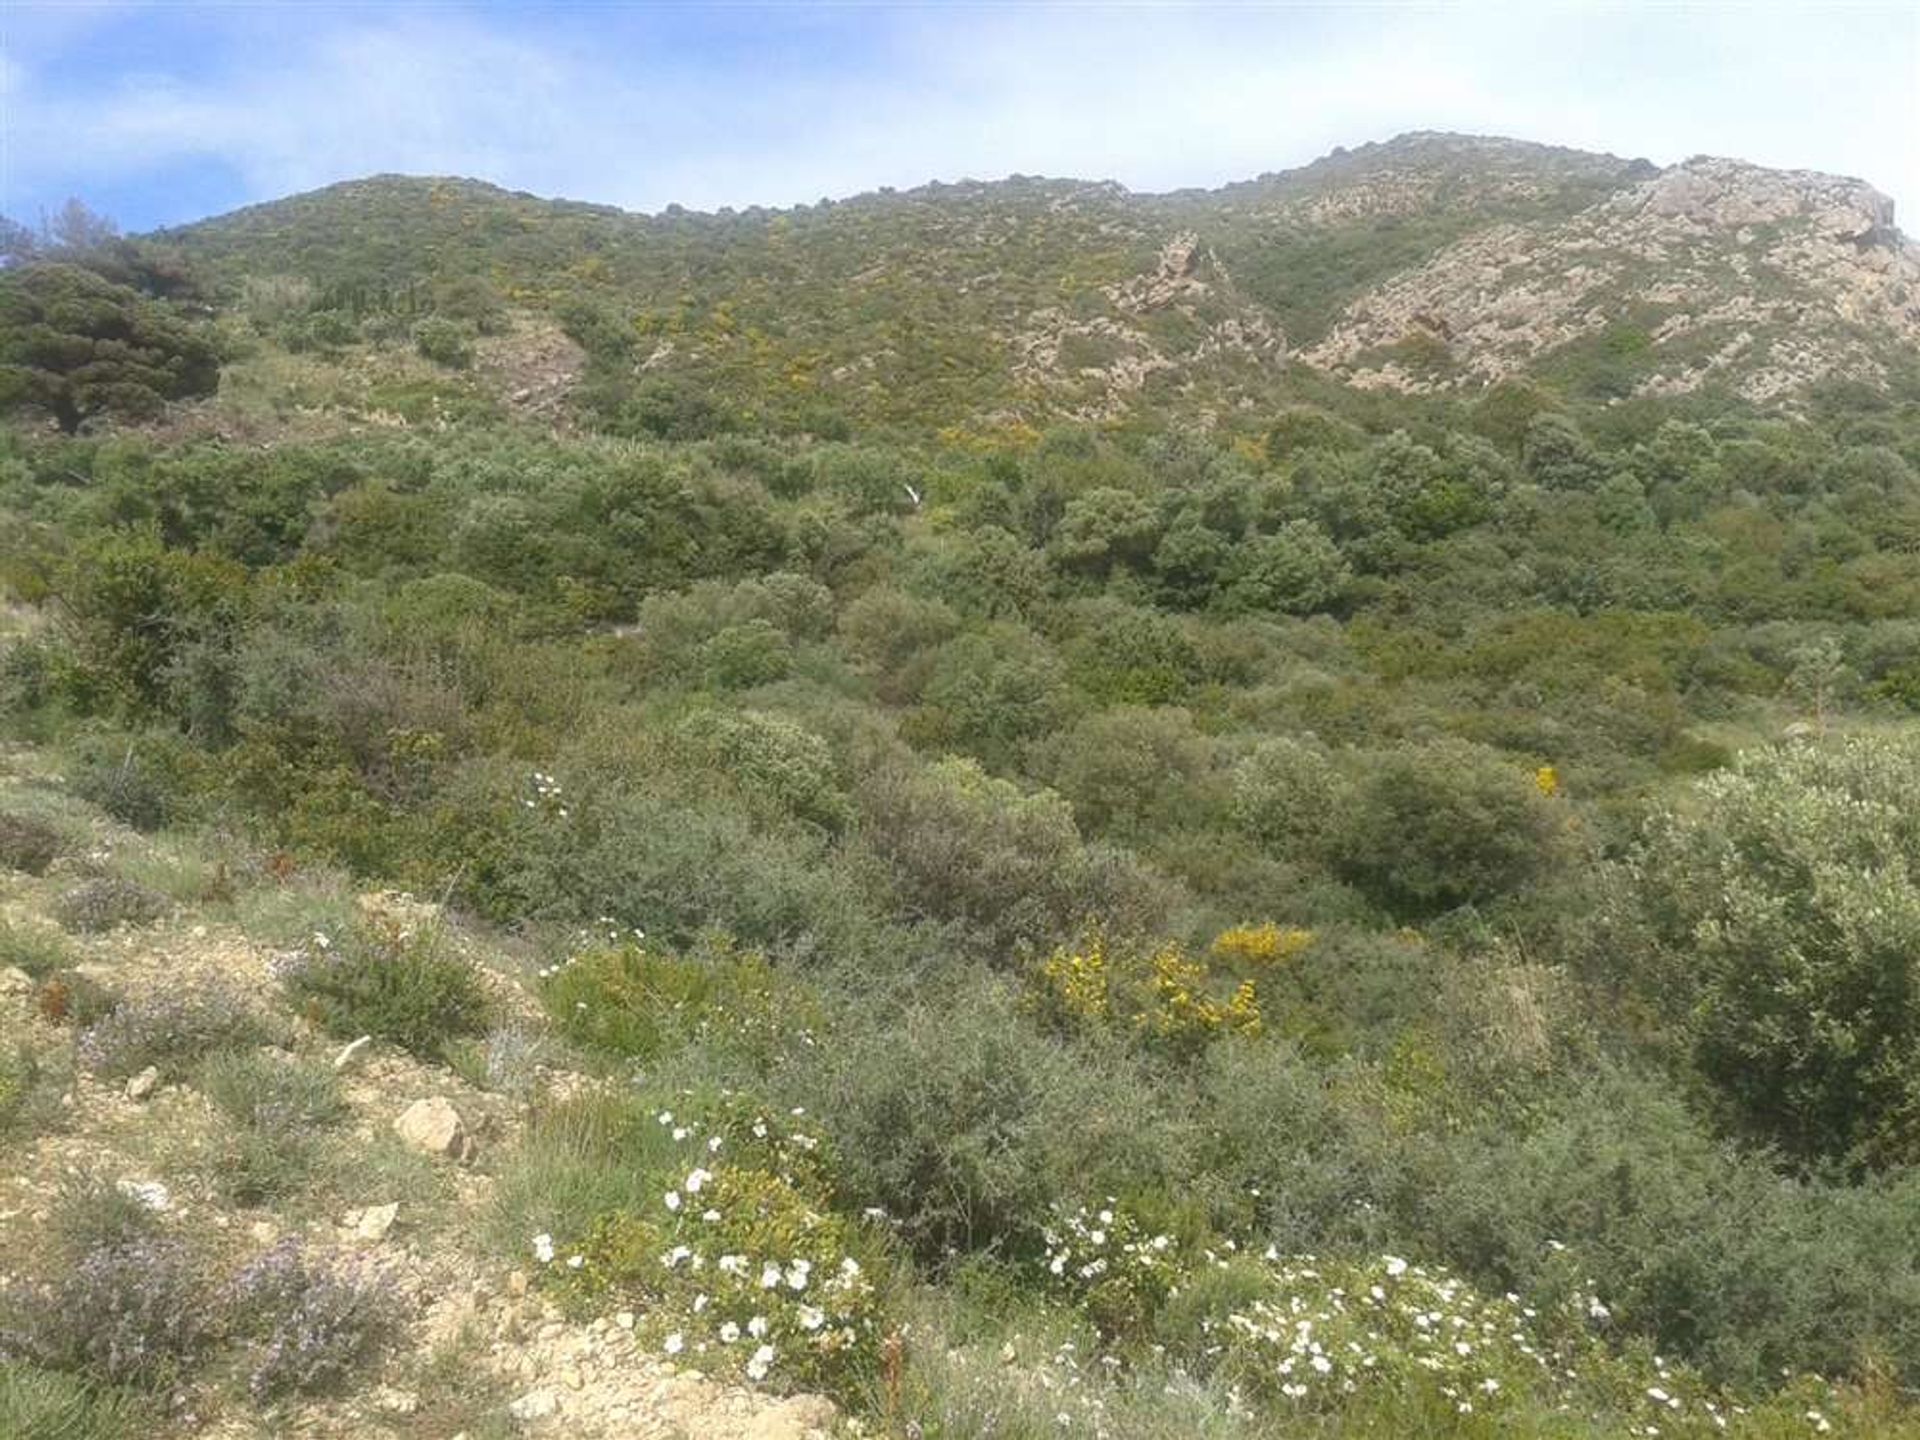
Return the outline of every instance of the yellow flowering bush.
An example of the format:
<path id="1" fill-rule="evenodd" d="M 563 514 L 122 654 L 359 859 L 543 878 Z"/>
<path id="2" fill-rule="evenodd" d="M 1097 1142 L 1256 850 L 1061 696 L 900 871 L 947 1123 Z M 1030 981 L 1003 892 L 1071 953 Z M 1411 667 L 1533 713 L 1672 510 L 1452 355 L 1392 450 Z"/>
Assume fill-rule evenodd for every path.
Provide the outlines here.
<path id="1" fill-rule="evenodd" d="M 1142 1038 L 1150 1047 L 1181 1055 L 1195 1054 L 1214 1038 L 1228 1033 L 1259 1034 L 1263 1025 L 1255 982 L 1244 979 L 1222 998 L 1218 979 L 1204 960 L 1194 958 L 1173 941 L 1152 952 L 1114 953 L 1102 937 L 1095 935 L 1076 948 L 1058 948 L 1036 971 L 1030 1004 L 1046 1022 L 1062 1030 L 1126 1028 Z"/>
<path id="2" fill-rule="evenodd" d="M 1270 920 L 1261 924 L 1230 928 L 1216 937 L 1212 944 L 1212 952 L 1217 958 L 1249 967 L 1268 967 L 1294 959 L 1311 947 L 1316 937 L 1312 930 L 1280 926 Z"/>

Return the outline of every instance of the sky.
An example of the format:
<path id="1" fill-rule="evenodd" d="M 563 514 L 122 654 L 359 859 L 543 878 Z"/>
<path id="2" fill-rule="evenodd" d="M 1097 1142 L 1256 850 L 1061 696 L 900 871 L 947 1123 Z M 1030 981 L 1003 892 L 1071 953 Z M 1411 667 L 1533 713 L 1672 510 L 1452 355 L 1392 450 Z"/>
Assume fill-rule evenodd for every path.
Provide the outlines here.
<path id="1" fill-rule="evenodd" d="M 875 189 L 1018 173 L 1116 180 L 1138 191 L 1207 186 L 1303 164 L 1330 150 L 1421 128 L 1507 135 L 1671 163 L 1698 153 L 1861 176 L 1895 198 L 1903 229 L 1920 234 L 1920 0 L 1845 4 L 1563 3 L 1132 4 L 1054 3 L 775 4 L 571 3 L 0 3 L 0 213 L 31 223 L 74 195 L 136 232 L 382 171 L 471 176 L 518 190 L 642 209 L 801 204 Z"/>

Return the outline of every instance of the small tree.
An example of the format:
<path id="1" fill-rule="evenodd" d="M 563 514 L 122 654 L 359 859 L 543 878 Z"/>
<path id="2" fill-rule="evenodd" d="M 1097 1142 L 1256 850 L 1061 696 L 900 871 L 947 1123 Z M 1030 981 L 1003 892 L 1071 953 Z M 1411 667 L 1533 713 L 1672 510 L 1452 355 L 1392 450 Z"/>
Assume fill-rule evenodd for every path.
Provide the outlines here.
<path id="1" fill-rule="evenodd" d="M 162 306 L 78 266 L 56 262 L 0 270 L 0 410 L 38 410 L 51 416 L 64 433 L 73 434 L 88 420 L 103 414 L 146 419 L 160 413 L 166 401 L 210 393 L 218 386 L 219 364 L 216 352 L 203 335 Z"/>
<path id="2" fill-rule="evenodd" d="M 1920 1157 L 1920 744 L 1911 739 L 1856 738 L 1839 745 L 1794 744 L 1747 753 L 1732 768 L 1700 782 L 1693 804 L 1658 814 L 1626 874 L 1630 902 L 1650 931 L 1656 950 L 1644 984 L 1683 1024 L 1697 1065 L 1744 1127 L 1797 1155 L 1904 1164 Z"/>

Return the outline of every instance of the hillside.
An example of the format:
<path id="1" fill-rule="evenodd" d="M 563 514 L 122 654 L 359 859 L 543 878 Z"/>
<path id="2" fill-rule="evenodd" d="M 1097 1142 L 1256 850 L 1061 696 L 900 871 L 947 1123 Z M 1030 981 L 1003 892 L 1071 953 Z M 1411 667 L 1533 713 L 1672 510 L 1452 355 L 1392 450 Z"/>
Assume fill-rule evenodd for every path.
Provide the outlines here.
<path id="1" fill-rule="evenodd" d="M 0 1431 L 5 1440 L 1230 1440 L 1920 1437 L 1920 410 L 1909 246 L 1860 183 L 1698 159 L 1670 168 L 1489 138 L 1417 134 L 1214 191 L 1135 196 L 1111 185 L 1014 177 L 765 213 L 635 216 L 449 180 L 370 178 L 155 236 L 47 244 L 0 268 Z"/>
<path id="2" fill-rule="evenodd" d="M 1920 253 L 1893 228 L 1890 202 L 1859 182 L 1702 159 L 1669 168 L 1506 140 L 1415 133 L 1217 191 L 1135 196 L 1114 185 L 1024 178 L 873 194 L 789 211 L 645 216 L 512 194 L 466 181 L 378 177 L 244 211 L 160 236 L 227 277 L 290 275 L 314 284 L 328 305 L 376 309 L 410 286 L 470 276 L 513 304 L 566 315 L 595 337 L 609 366 L 717 395 L 732 411 L 804 424 L 826 417 L 968 429 L 1179 415 L 1204 419 L 1304 392 L 1319 374 L 1367 388 L 1474 390 L 1505 376 L 1540 376 L 1577 398 L 1599 401 L 1709 389 L 1758 403 L 1786 400 L 1820 382 L 1910 383 L 1920 332 Z"/>

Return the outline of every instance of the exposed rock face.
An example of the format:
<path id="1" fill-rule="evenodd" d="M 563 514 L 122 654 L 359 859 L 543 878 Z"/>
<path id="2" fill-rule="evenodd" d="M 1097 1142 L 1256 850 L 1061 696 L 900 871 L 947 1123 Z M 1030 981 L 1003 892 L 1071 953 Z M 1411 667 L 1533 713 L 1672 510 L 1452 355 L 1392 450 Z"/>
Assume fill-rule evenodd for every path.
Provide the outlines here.
<path id="1" fill-rule="evenodd" d="M 1524 371 L 1559 346 L 1655 311 L 1660 316 L 1647 333 L 1657 370 L 1640 384 L 1641 393 L 1682 393 L 1719 374 L 1750 400 L 1769 401 L 1831 376 L 1883 382 L 1887 345 L 1920 345 L 1920 250 L 1894 230 L 1892 201 L 1860 181 L 1805 172 L 1780 172 L 1725 159 L 1699 158 L 1671 168 L 1552 227 L 1512 224 L 1484 227 L 1350 304 L 1330 333 L 1302 357 L 1364 387 L 1426 390 L 1483 384 Z M 1415 374 L 1385 353 L 1421 335 L 1440 339 L 1450 364 L 1437 373 Z"/>

